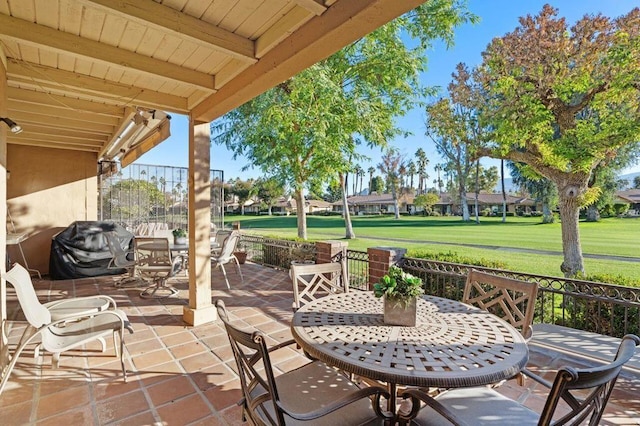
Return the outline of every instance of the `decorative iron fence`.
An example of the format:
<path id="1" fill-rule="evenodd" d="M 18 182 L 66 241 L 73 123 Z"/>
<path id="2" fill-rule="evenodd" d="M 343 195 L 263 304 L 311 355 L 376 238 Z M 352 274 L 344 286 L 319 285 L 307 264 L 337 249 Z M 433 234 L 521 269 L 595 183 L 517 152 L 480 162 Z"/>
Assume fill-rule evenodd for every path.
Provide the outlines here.
<path id="1" fill-rule="evenodd" d="M 167 223 L 169 229 L 181 227 L 187 230 L 188 218 L 188 169 L 179 167 L 137 164 L 133 164 L 110 175 L 99 175 L 99 199 L 98 204 L 100 220 L 116 221 L 129 229 L 135 228 L 139 223 Z M 223 228 L 224 216 L 224 196 L 223 189 L 224 175 L 222 170 L 210 170 L 211 186 L 211 222 L 219 228 Z M 101 167 L 106 170 L 111 168 Z"/>
<path id="2" fill-rule="evenodd" d="M 422 278 L 425 284 L 425 291 L 429 294 L 457 300 L 461 300 L 468 270 L 472 268 L 526 281 L 538 282 L 539 289 L 534 322 L 561 325 L 576 329 L 598 333 L 616 337 L 621 337 L 628 333 L 638 334 L 640 330 L 640 288 L 629 287 L 556 277 L 530 274 L 459 264 L 412 258 L 404 258 L 402 262 L 403 269 Z"/>
<path id="3" fill-rule="evenodd" d="M 363 251 L 347 250 L 347 268 L 349 276 L 349 284 L 350 288 L 354 288 L 362 290 L 369 290 L 369 258 L 368 253 Z"/>
<path id="4" fill-rule="evenodd" d="M 467 273 L 472 268 L 521 280 L 538 282 L 539 290 L 534 323 L 554 324 L 616 337 L 621 337 L 628 333 L 640 334 L 640 288 L 636 288 L 557 277 L 529 274 L 469 265 L 413 258 L 404 258 L 400 266 L 406 271 L 420 277 L 424 283 L 426 293 L 455 300 L 462 300 Z M 248 253 L 248 259 L 256 263 L 289 270 L 292 260 L 301 260 L 299 256 L 301 251 L 312 255 L 304 260 L 315 260 L 316 253 L 315 244 L 274 239 L 255 235 L 243 234 L 241 244 Z M 368 252 L 347 250 L 347 263 L 351 288 L 368 289 L 369 273 Z"/>
<path id="5" fill-rule="evenodd" d="M 239 246 L 247 252 L 247 259 L 253 262 L 268 266 L 285 269 L 289 269 L 292 261 L 316 261 L 316 247 L 314 243 L 283 240 L 248 234 L 242 234 Z"/>

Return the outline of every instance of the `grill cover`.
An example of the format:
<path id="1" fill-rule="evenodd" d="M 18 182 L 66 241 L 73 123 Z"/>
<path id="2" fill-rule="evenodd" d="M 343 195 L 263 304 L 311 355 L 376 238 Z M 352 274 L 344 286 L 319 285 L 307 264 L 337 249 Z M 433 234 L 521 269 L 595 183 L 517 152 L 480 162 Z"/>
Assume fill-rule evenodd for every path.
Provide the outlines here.
<path id="1" fill-rule="evenodd" d="M 127 270 L 120 268 L 107 268 L 112 257 L 104 233 L 115 231 L 124 249 L 132 246 L 133 234 L 120 225 L 113 222 L 93 221 L 77 221 L 53 237 L 51 246 L 49 266 L 49 272 L 52 279 L 57 280 L 81 278 L 108 275 L 123 274 Z"/>

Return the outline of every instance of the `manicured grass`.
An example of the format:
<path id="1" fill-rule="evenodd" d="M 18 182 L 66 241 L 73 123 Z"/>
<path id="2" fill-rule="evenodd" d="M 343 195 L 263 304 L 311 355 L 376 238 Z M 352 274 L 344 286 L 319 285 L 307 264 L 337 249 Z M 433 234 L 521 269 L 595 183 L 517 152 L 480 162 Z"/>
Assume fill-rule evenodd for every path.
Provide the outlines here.
<path id="1" fill-rule="evenodd" d="M 352 217 L 356 239 L 349 240 L 349 248 L 362 251 L 371 246 L 391 246 L 436 253 L 452 251 L 468 257 L 479 259 L 498 260 L 508 265 L 509 269 L 531 273 L 559 276 L 562 259 L 562 244 L 560 224 L 540 224 L 540 218 L 507 217 L 507 223 L 502 223 L 500 217 L 482 217 L 480 224 L 462 222 L 459 217 L 438 217 L 404 216 L 398 221 L 389 216 L 378 216 L 362 217 Z M 640 233 L 640 218 L 608 218 L 596 223 L 580 222 L 580 230 L 583 253 L 638 258 L 638 237 Z M 296 216 L 227 216 L 226 222 L 241 221 L 241 229 L 263 235 L 292 238 L 297 235 Z M 640 281 L 640 263 L 603 259 L 585 258 L 586 274 L 598 274 L 620 275 Z M 344 238 L 344 220 L 338 216 L 307 216 L 308 238 L 312 240 Z M 537 254 L 509 251 L 509 248 L 518 248 L 553 251 L 558 254 Z M 461 246 L 456 244 L 476 245 L 482 247 Z"/>

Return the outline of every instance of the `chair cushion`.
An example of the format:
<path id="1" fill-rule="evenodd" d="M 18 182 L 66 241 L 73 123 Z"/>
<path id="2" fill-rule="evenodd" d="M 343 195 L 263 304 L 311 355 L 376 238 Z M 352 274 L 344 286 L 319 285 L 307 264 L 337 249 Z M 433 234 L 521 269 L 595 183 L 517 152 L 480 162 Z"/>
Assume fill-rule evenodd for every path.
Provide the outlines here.
<path id="1" fill-rule="evenodd" d="M 302 413 L 312 411 L 328 404 L 358 389 L 349 379 L 332 368 L 321 362 L 315 361 L 281 375 L 276 378 L 281 403 L 293 412 Z M 287 425 L 325 425 L 329 426 L 346 425 L 367 425 L 382 424 L 382 420 L 377 417 L 373 410 L 370 399 L 364 398 L 318 419 L 307 421 L 299 421 L 285 415 L 285 421 Z M 275 418 L 273 405 L 270 401 L 263 406 Z"/>
<path id="2" fill-rule="evenodd" d="M 473 426 L 492 425 L 510 425 L 525 426 L 538 424 L 539 414 L 533 411 L 487 387 L 475 387 L 450 390 L 438 395 L 435 399 L 451 411 L 462 420 Z M 419 413 L 414 422 L 419 425 L 438 426 L 452 426 L 450 422 L 430 407 L 426 406 Z"/>

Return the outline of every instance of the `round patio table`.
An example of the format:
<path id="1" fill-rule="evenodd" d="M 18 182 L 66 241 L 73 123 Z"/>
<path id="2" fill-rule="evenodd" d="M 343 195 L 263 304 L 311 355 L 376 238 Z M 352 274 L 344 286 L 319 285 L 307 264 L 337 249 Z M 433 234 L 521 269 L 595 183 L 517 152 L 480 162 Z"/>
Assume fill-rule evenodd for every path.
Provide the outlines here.
<path id="1" fill-rule="evenodd" d="M 349 373 L 387 383 L 391 394 L 395 394 L 396 385 L 448 388 L 466 387 L 491 384 L 514 377 L 528 362 L 528 351 L 526 341 L 519 332 L 505 321 L 487 312 L 460 302 L 432 296 L 426 296 L 418 300 L 416 327 L 387 325 L 383 321 L 383 300 L 374 297 L 373 292 L 353 290 L 349 292 L 325 297 L 303 306 L 294 314 L 291 327 L 294 339 L 312 357 L 325 362 Z M 389 409 L 395 413 L 395 398 L 391 398 Z"/>

